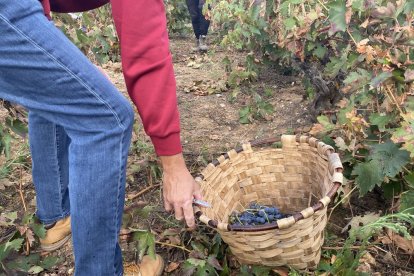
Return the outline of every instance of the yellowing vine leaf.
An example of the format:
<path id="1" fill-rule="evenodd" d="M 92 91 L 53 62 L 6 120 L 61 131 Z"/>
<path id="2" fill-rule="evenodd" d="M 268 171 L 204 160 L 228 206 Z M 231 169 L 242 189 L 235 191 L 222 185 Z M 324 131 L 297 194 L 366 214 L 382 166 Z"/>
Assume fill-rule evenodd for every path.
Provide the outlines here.
<path id="1" fill-rule="evenodd" d="M 332 35 L 339 31 L 346 31 L 347 26 L 346 19 L 346 2 L 343 0 L 336 0 L 338 1 L 333 1 L 329 6 L 329 19 L 331 24 L 331 28 L 329 30 L 329 34 Z"/>

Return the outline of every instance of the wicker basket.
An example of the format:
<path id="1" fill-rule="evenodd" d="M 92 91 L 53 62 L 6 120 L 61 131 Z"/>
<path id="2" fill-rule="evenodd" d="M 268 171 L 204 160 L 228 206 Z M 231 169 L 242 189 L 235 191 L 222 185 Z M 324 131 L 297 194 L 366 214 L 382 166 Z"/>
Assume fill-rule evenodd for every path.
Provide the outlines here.
<path id="1" fill-rule="evenodd" d="M 196 179 L 200 183 L 205 200 L 212 204 L 212 208 L 196 208 L 196 216 L 204 223 L 216 229 L 221 235 L 223 240 L 229 245 L 232 252 L 243 264 L 257 264 L 274 267 L 288 265 L 297 269 L 312 269 L 316 267 L 320 259 L 321 247 L 324 241 L 324 231 L 327 221 L 327 206 L 336 194 L 342 183 L 342 165 L 340 159 L 331 146 L 325 144 L 314 138 L 303 136 L 282 135 L 281 139 L 277 138 L 253 142 L 245 145 L 239 149 L 230 151 L 208 165 Z M 242 211 L 250 202 L 257 202 L 263 205 L 274 205 L 280 208 L 283 213 L 292 214 L 286 218 L 281 219 L 273 223 L 253 226 L 232 226 L 227 223 L 229 215 L 235 210 Z M 281 148 L 270 147 L 273 143 L 282 141 Z"/>

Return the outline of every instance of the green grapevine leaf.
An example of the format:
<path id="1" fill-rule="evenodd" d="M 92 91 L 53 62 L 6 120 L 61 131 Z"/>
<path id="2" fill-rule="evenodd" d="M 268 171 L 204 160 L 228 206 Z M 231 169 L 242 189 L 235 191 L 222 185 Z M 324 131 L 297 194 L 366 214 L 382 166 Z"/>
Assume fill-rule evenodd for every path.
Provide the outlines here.
<path id="1" fill-rule="evenodd" d="M 185 261 L 192 265 L 198 267 L 204 267 L 206 265 L 206 261 L 204 260 L 192 258 L 190 258 Z"/>
<path id="2" fill-rule="evenodd" d="M 8 222 L 4 222 L 5 223 L 4 225 L 0 225 L 2 226 L 6 226 L 13 225 L 15 221 L 17 218 L 17 212 L 13 212 L 9 213 L 5 213 L 1 215 L 3 217 L 9 219 L 7 220 L 11 220 Z M 1 220 L 2 224 L 3 223 L 3 220 L 2 222 Z"/>
<path id="3" fill-rule="evenodd" d="M 195 274 L 196 268 L 195 266 L 188 262 L 188 259 L 183 263 L 182 268 L 182 275 L 185 276 L 191 276 Z"/>
<path id="4" fill-rule="evenodd" d="M 317 117 L 317 121 L 324 127 L 325 131 L 329 131 L 334 129 L 335 127 L 335 125 L 330 122 L 329 118 L 325 115 L 322 115 Z"/>
<path id="5" fill-rule="evenodd" d="M 360 190 L 360 195 L 362 196 L 366 194 L 367 192 L 372 190 L 376 185 L 380 185 L 383 180 L 383 174 L 380 168 L 380 163 L 376 160 L 371 160 L 364 163 L 360 163 L 355 166 L 351 174 L 357 176 L 355 181 L 358 186 Z"/>
<path id="6" fill-rule="evenodd" d="M 41 265 L 44 269 L 49 269 L 56 265 L 60 260 L 58 257 L 54 256 L 48 256 L 42 260 Z"/>
<path id="7" fill-rule="evenodd" d="M 414 9 L 414 1 L 407 1 L 404 6 L 404 10 L 403 12 L 408 15 L 413 13 Z"/>
<path id="8" fill-rule="evenodd" d="M 397 145 L 390 141 L 382 144 L 378 144 L 373 147 L 373 152 L 372 159 L 378 161 L 380 167 L 385 175 L 389 177 L 393 177 L 399 173 L 402 169 L 410 160 L 409 152 L 405 150 L 401 150 Z"/>
<path id="9" fill-rule="evenodd" d="M 371 82 L 371 84 L 374 88 L 378 88 L 382 83 L 393 76 L 392 73 L 393 72 L 382 72 L 382 73 L 375 77 Z"/>
<path id="10" fill-rule="evenodd" d="M 401 192 L 402 187 L 401 182 L 390 181 L 390 182 L 383 185 L 382 184 L 383 193 L 384 197 L 391 200 L 392 199 L 396 196 L 400 194 Z"/>
<path id="11" fill-rule="evenodd" d="M 215 269 L 209 264 L 207 264 L 203 267 L 198 267 L 197 270 L 196 274 L 193 276 L 200 276 L 217 275 L 213 272 L 215 272 Z"/>
<path id="12" fill-rule="evenodd" d="M 411 173 L 405 176 L 404 175 L 404 180 L 407 181 L 408 185 L 413 189 L 414 189 L 414 172 L 411 172 Z"/>
<path id="13" fill-rule="evenodd" d="M 43 271 L 45 269 L 39 266 L 32 266 L 28 271 L 28 273 L 35 274 L 37 274 Z"/>
<path id="14" fill-rule="evenodd" d="M 339 31 L 345 31 L 347 27 L 345 15 L 346 11 L 346 1 L 344 0 L 337 0 L 332 2 L 329 6 L 329 19 L 331 23 L 331 27 L 329 31 L 330 35 L 334 34 Z"/>
<path id="15" fill-rule="evenodd" d="M 10 148 L 12 139 L 10 134 L 6 132 L 0 141 L 0 154 L 4 149 L 4 151 L 6 158 L 10 158 L 11 146 Z"/>
<path id="16" fill-rule="evenodd" d="M 192 248 L 197 251 L 203 254 L 204 254 L 205 250 L 205 246 L 200 242 L 196 241 L 192 241 L 191 244 Z"/>
<path id="17" fill-rule="evenodd" d="M 253 272 L 255 276 L 268 276 L 271 270 L 270 268 L 262 266 L 253 266 L 252 268 L 252 272 Z"/>
<path id="18" fill-rule="evenodd" d="M 358 11 L 364 11 L 364 0 L 355 0 L 352 2 L 352 6 L 353 10 Z"/>
<path id="19" fill-rule="evenodd" d="M 320 59 L 323 59 L 324 58 L 327 51 L 327 48 L 321 45 L 319 45 L 314 49 L 313 54 Z"/>
<path id="20" fill-rule="evenodd" d="M 330 78 L 335 78 L 341 70 L 342 69 L 344 68 L 347 62 L 347 52 L 346 50 L 340 58 L 335 57 L 331 57 L 330 60 L 330 61 L 326 66 L 325 71 L 324 69 L 324 74 Z"/>
<path id="21" fill-rule="evenodd" d="M 139 216 L 141 218 L 146 219 L 148 218 L 150 213 L 154 210 L 155 207 L 153 206 L 145 206 L 145 207 L 137 209 L 134 213 L 134 214 Z"/>
<path id="22" fill-rule="evenodd" d="M 350 86 L 354 90 L 360 89 L 369 83 L 372 77 L 370 73 L 364 69 L 358 68 L 357 72 L 350 72 L 348 76 L 344 81 L 345 84 Z"/>
<path id="23" fill-rule="evenodd" d="M 0 262 L 9 255 L 9 253 L 13 250 L 18 251 L 22 244 L 24 240 L 25 239 L 18 238 L 20 239 L 15 239 L 11 241 L 9 241 L 4 244 L 0 244 Z"/>
<path id="24" fill-rule="evenodd" d="M 15 133 L 24 138 L 28 132 L 27 124 L 18 119 L 12 119 L 8 118 L 7 120 L 6 118 L 6 125 Z"/>
<path id="25" fill-rule="evenodd" d="M 243 265 L 242 267 L 241 265 L 240 272 L 240 276 L 250 276 L 252 275 L 247 265 Z"/>
<path id="26" fill-rule="evenodd" d="M 30 225 L 32 229 L 36 236 L 38 236 L 40 238 L 44 238 L 46 234 L 46 229 L 45 229 L 43 224 L 39 223 L 33 223 Z"/>
<path id="27" fill-rule="evenodd" d="M 401 199 L 400 210 L 401 212 L 405 210 L 409 209 L 408 211 L 407 212 L 412 214 L 413 216 L 414 214 L 414 190 L 410 190 L 401 194 Z"/>
<path id="28" fill-rule="evenodd" d="M 394 118 L 395 117 L 389 114 L 372 113 L 369 118 L 371 124 L 374 125 L 378 126 L 378 129 L 382 132 L 386 131 L 386 125 L 393 121 Z"/>
<path id="29" fill-rule="evenodd" d="M 349 120 L 346 114 L 350 112 L 354 109 L 355 105 L 353 98 L 351 98 L 351 100 L 345 108 L 341 108 L 338 113 L 337 116 L 339 125 L 340 124 L 346 124 Z"/>
<path id="30" fill-rule="evenodd" d="M 146 254 L 144 253 L 148 253 L 148 255 L 154 259 L 155 259 L 155 236 L 151 232 L 147 231 L 138 230 L 138 231 L 134 233 L 134 240 L 138 241 L 138 251 L 140 259 Z"/>
<path id="31" fill-rule="evenodd" d="M 240 108 L 239 115 L 239 120 L 241 124 L 248 124 L 250 123 L 251 109 L 248 105 L 247 107 Z"/>
<path id="32" fill-rule="evenodd" d="M 295 26 L 296 28 L 296 21 L 293 17 L 289 17 L 291 18 L 288 18 L 284 20 L 284 24 L 287 30 L 290 30 L 294 28 Z"/>
<path id="33" fill-rule="evenodd" d="M 414 117 L 411 113 L 410 115 L 412 116 L 407 116 L 403 122 L 402 122 L 400 127 L 395 130 L 392 137 L 392 140 L 397 143 L 404 143 L 402 147 L 406 150 L 410 152 L 410 156 L 414 158 L 414 121 L 411 119 L 414 118 Z"/>

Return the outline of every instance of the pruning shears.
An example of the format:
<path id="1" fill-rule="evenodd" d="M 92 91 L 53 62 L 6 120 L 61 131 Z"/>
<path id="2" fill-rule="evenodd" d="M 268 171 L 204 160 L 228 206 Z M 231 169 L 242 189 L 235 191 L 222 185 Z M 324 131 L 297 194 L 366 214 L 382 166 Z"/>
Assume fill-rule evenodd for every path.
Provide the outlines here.
<path id="1" fill-rule="evenodd" d="M 193 199 L 193 203 L 195 204 L 203 207 L 210 208 L 212 207 L 211 204 L 205 201 L 197 199 Z"/>

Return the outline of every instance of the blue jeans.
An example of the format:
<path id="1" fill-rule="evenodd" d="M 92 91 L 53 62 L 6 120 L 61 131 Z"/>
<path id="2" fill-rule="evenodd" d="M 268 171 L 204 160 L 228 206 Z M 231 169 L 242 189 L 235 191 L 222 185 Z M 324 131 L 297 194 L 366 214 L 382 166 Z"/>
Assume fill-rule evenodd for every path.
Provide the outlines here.
<path id="1" fill-rule="evenodd" d="M 134 113 L 130 104 L 100 72 L 54 25 L 45 18 L 41 6 L 37 0 L 0 0 L 0 97 L 26 107 L 29 111 L 29 136 L 33 165 L 33 177 L 37 198 L 37 215 L 43 223 L 50 223 L 70 215 L 72 224 L 72 236 L 75 260 L 75 275 L 122 275 L 122 256 L 118 241 L 124 203 L 126 165 L 131 136 Z"/>

